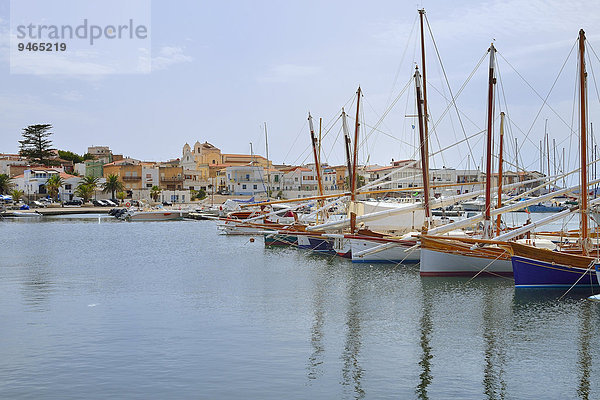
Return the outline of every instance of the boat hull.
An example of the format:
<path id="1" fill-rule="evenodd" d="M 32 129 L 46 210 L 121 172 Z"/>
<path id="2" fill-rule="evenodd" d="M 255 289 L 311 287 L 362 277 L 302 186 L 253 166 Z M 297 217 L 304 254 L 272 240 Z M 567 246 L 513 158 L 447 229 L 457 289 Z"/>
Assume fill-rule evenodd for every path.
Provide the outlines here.
<path id="1" fill-rule="evenodd" d="M 298 249 L 310 250 L 318 253 L 329 254 L 337 254 L 333 246 L 333 240 L 329 238 L 326 238 L 318 236 L 300 235 L 298 238 Z"/>
<path id="2" fill-rule="evenodd" d="M 265 246 L 281 247 L 296 246 L 298 245 L 298 237 L 294 235 L 282 234 L 264 234 L 264 240 Z"/>
<path id="3" fill-rule="evenodd" d="M 574 285 L 577 286 L 598 286 L 598 279 L 597 272 L 593 268 L 585 269 L 566 265 L 562 265 L 552 262 L 542 261 L 520 256 L 512 255 L 512 266 L 514 271 L 515 287 L 526 288 L 556 288 L 561 287 L 569 288 Z"/>
<path id="4" fill-rule="evenodd" d="M 513 276 L 513 271 L 510 259 L 500 259 L 476 256 L 476 255 L 455 254 L 422 248 L 421 251 L 420 276 L 473 276 L 479 274 L 483 275 L 502 276 Z"/>
<path id="5" fill-rule="evenodd" d="M 405 244 L 399 244 L 393 247 L 361 256 L 357 255 L 360 252 L 369 250 L 386 243 L 385 241 L 377 240 L 351 238 L 350 240 L 352 263 L 418 263 L 420 259 L 420 248 L 414 248 L 416 241 L 409 241 Z"/>
<path id="6" fill-rule="evenodd" d="M 131 214 L 126 217 L 127 220 L 132 222 L 139 221 L 161 221 L 176 220 L 180 220 L 184 219 L 185 213 L 182 211 L 164 211 L 156 212 L 152 211 L 148 212 L 141 211 L 143 212 L 135 212 Z"/>

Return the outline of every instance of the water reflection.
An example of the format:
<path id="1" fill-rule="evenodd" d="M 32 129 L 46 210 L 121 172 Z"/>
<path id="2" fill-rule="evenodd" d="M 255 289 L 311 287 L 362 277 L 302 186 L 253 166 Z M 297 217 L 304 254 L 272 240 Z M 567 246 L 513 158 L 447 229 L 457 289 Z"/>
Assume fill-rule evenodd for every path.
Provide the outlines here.
<path id="1" fill-rule="evenodd" d="M 358 274 L 363 273 L 362 269 L 350 268 L 348 276 L 347 297 L 347 303 L 348 307 L 347 311 L 345 344 L 342 356 L 343 365 L 342 376 L 343 380 L 342 385 L 348 388 L 352 388 L 352 394 L 355 399 L 361 399 L 365 397 L 365 392 L 361 384 L 363 369 L 359 362 L 359 358 L 361 347 L 361 312 L 359 294 L 360 296 L 360 288 Z"/>
<path id="2" fill-rule="evenodd" d="M 311 329 L 311 346 L 313 351 L 309 357 L 308 364 L 308 379 L 311 380 L 317 379 L 318 377 L 322 376 L 323 372 L 322 368 L 324 351 L 323 338 L 324 316 L 325 316 L 324 303 L 324 296 L 326 292 L 326 279 L 317 279 L 315 286 L 315 290 L 313 298 L 313 306 L 314 312 L 313 323 Z"/>
<path id="3" fill-rule="evenodd" d="M 420 337 L 421 357 L 419 363 L 421 370 L 419 377 L 419 383 L 415 392 L 419 398 L 424 400 L 429 399 L 427 389 L 432 380 L 431 369 L 432 349 L 430 343 L 430 339 L 433 327 L 431 315 L 432 307 L 430 296 L 428 296 L 423 290 L 423 300 L 422 313 L 420 321 Z"/>
<path id="4" fill-rule="evenodd" d="M 592 326 L 591 320 L 592 316 L 592 311 L 591 307 L 595 307 L 596 305 L 586 301 L 580 309 L 580 317 L 581 323 L 579 339 L 578 360 L 578 364 L 580 371 L 580 377 L 577 392 L 578 396 L 583 399 L 589 399 L 590 391 L 590 369 L 592 362 L 592 358 L 590 352 L 590 342 Z"/>
<path id="5" fill-rule="evenodd" d="M 54 290 L 55 283 L 53 282 L 49 273 L 41 268 L 36 266 L 32 266 L 28 267 L 23 267 L 26 269 L 27 273 L 22 282 L 22 292 L 24 299 L 24 304 L 30 306 L 33 311 L 47 311 L 48 309 L 47 303 L 49 297 Z"/>
<path id="6" fill-rule="evenodd" d="M 506 347 L 501 332 L 507 331 L 502 324 L 502 311 L 497 308 L 502 303 L 497 300 L 501 298 L 500 293 L 494 290 L 485 290 L 483 301 L 483 331 L 485 362 L 483 383 L 485 396 L 489 399 L 504 399 L 506 395 L 506 386 L 504 366 L 506 362 Z"/>

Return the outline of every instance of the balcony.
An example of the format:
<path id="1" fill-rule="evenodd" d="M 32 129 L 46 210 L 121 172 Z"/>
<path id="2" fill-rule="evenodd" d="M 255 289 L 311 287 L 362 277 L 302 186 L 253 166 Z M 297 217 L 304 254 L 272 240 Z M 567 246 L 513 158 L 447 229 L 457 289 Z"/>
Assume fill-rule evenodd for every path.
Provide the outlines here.
<path id="1" fill-rule="evenodd" d="M 183 177 L 161 177 L 160 180 L 160 182 L 183 182 Z"/>
<path id="2" fill-rule="evenodd" d="M 136 181 L 141 180 L 141 176 L 125 176 L 121 177 L 123 181 Z"/>

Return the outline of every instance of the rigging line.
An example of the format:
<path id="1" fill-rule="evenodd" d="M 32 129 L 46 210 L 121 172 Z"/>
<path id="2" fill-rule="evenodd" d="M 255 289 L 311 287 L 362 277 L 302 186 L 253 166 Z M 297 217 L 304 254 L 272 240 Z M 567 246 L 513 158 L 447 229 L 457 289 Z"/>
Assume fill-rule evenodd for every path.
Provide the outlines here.
<path id="1" fill-rule="evenodd" d="M 373 126 L 363 121 L 361 124 L 368 128 L 370 128 L 372 132 L 374 131 L 380 133 L 405 145 L 407 145 L 411 147 L 411 148 L 416 147 L 412 144 L 407 142 L 401 139 L 396 137 L 389 133 L 381 130 L 375 126 Z M 354 121 L 354 118 L 348 115 L 345 117 L 350 121 Z M 361 146 L 365 143 L 366 139 L 363 139 L 360 144 Z"/>
<path id="2" fill-rule="evenodd" d="M 337 134 L 333 143 L 330 147 L 330 151 L 329 152 L 326 156 L 326 162 L 328 162 L 328 160 L 331 156 L 332 153 L 335 149 L 335 145 L 338 144 L 338 140 L 340 136 L 342 130 L 342 126 L 339 126 Z"/>
<path id="3" fill-rule="evenodd" d="M 436 152 L 430 154 L 430 156 L 433 156 L 438 154 L 453 147 L 458 145 L 475 137 L 476 136 L 486 132 L 486 130 L 482 130 L 473 134 L 472 135 L 467 137 L 444 148 L 440 149 Z"/>
<path id="4" fill-rule="evenodd" d="M 590 52 L 587 52 L 588 60 L 589 63 L 588 66 L 591 71 L 592 78 L 594 82 L 594 86 L 599 101 L 600 103 L 600 95 L 598 91 L 598 88 L 591 58 L 591 56 Z M 586 43 L 589 49 L 593 50 L 593 49 L 587 40 Z M 595 56 L 595 51 L 594 54 Z"/>
<path id="5" fill-rule="evenodd" d="M 400 71 L 410 44 L 415 28 L 418 17 L 416 14 L 414 19 L 412 27 L 406 42 L 406 46 L 403 52 L 395 74 L 394 80 L 389 94 L 387 99 L 385 103 L 389 105 L 390 102 L 399 77 Z"/>
<path id="6" fill-rule="evenodd" d="M 547 103 L 547 101 L 564 69 L 566 64 L 572 53 L 576 43 L 574 43 L 558 74 L 553 83 L 545 98 L 542 97 L 533 87 L 505 57 L 499 51 L 498 53 L 500 56 L 524 82 L 543 102 L 527 133 L 528 135 L 533 128 L 544 106 L 546 106 L 553 111 L 556 116 L 569 128 L 571 128 L 565 120 L 560 116 L 558 112 Z"/>
<path id="7" fill-rule="evenodd" d="M 393 108 L 407 89 L 409 88 L 412 81 L 412 76 L 411 79 L 410 79 L 402 90 L 386 110 L 374 126 L 376 128 L 381 124 L 383 120 L 389 113 Z M 373 132 L 373 128 L 370 132 L 365 135 L 361 141 L 360 145 L 363 146 L 364 143 Z"/>
<path id="8" fill-rule="evenodd" d="M 300 135 L 305 128 L 307 124 L 307 121 L 304 121 L 304 123 L 302 127 L 296 136 L 296 137 L 292 145 L 289 149 L 287 153 L 284 157 L 283 162 L 285 165 L 285 160 L 286 160 L 297 141 L 300 136 Z"/>
<path id="9" fill-rule="evenodd" d="M 450 90 L 451 96 L 451 101 L 443 95 L 442 95 L 449 103 L 445 110 L 441 115 L 436 125 L 441 122 L 441 120 L 445 115 L 452 107 L 456 108 L 457 114 L 459 111 L 456 105 L 456 101 L 460 96 L 483 62 L 486 58 L 487 54 L 487 50 L 480 59 L 465 81 L 459 89 L 456 95 L 452 95 L 452 93 Z M 478 125 L 468 118 L 465 114 L 461 112 L 473 125 L 477 126 Z M 439 90 L 434 87 L 437 92 L 441 94 Z M 462 126 L 464 131 L 464 128 L 461 122 L 461 128 Z M 446 80 L 446 82 L 449 87 L 449 84 Z M 429 81 L 428 84 L 432 85 Z"/>
<path id="10" fill-rule="evenodd" d="M 466 114 L 459 110 L 456 112 L 460 112 L 468 122 L 470 122 L 474 127 L 479 128 L 478 124 L 474 121 Z M 451 100 L 445 97 L 443 93 L 434 85 L 430 83 L 428 87 L 432 88 L 441 96 L 446 100 L 450 102 L 454 100 Z M 437 127 L 441 122 L 441 118 L 445 115 L 447 110 L 452 106 L 450 104 L 443 114 L 437 121 L 434 125 L 432 129 L 436 129 Z"/>
<path id="11" fill-rule="evenodd" d="M 454 141 L 458 141 L 457 134 L 457 130 L 454 121 L 452 117 L 452 113 L 449 113 L 448 115 L 451 132 L 453 133 Z M 458 155 L 458 159 L 462 161 L 463 157 L 462 152 L 460 147 L 457 148 Z M 440 85 L 443 93 L 443 97 L 447 99 L 446 89 L 444 85 Z M 440 65 L 436 64 L 437 68 L 438 76 L 442 76 Z M 437 125 L 432 125 L 431 130 L 437 134 Z M 431 109 L 428 109 L 429 115 L 433 115 Z M 432 104 L 430 103 L 432 102 L 428 103 L 428 107 Z M 441 118 L 438 118 L 438 121 L 441 121 Z M 441 160 L 444 162 L 445 164 L 445 160 Z M 433 117 L 431 120 L 433 121 Z"/>
<path id="12" fill-rule="evenodd" d="M 457 116 L 459 120 L 462 131 L 464 136 L 466 136 L 466 132 L 464 128 L 464 125 L 461 118 L 455 101 L 456 97 L 454 96 L 448 80 L 446 72 L 442 62 L 440 54 L 438 50 L 437 44 L 435 40 L 426 14 L 425 15 L 425 20 L 427 24 L 428 30 L 432 39 L 433 45 L 437 56 L 440 63 L 446 84 L 447 85 L 452 99 L 453 99 L 452 103 L 455 107 L 457 112 Z M 473 157 L 473 152 L 470 146 L 467 141 L 467 146 L 468 146 L 471 157 Z M 477 67 L 481 64 L 481 60 Z"/>
<path id="13" fill-rule="evenodd" d="M 500 83 L 500 90 L 502 94 L 502 98 L 504 101 L 504 105 L 506 110 L 505 117 L 510 114 L 509 109 L 508 102 L 506 98 L 506 92 L 503 83 L 502 75 L 498 61 L 496 63 L 496 69 L 498 76 L 498 80 Z M 513 122 L 511 118 L 506 118 L 505 130 L 506 130 L 508 141 L 505 140 L 505 143 L 510 145 L 506 147 L 508 148 L 512 147 L 513 140 L 515 137 L 512 130 Z M 503 162 L 510 166 L 514 167 L 517 174 L 519 173 L 518 166 L 519 165 L 524 165 L 523 161 L 519 164 L 518 155 L 519 157 L 519 152 L 517 148 L 515 148 L 515 164 L 508 161 L 508 157 L 503 157 Z M 500 157 L 495 156 L 496 160 Z M 525 171 L 525 169 L 522 170 Z"/>

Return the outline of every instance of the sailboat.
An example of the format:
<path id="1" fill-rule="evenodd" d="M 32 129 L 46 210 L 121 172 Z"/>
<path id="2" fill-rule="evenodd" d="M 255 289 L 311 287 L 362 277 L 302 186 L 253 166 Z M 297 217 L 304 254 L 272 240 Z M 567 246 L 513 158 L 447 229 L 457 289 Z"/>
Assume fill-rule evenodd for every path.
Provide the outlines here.
<path id="1" fill-rule="evenodd" d="M 577 250 L 569 252 L 563 251 L 551 251 L 517 243 L 509 243 L 516 287 L 546 287 L 598 286 L 598 269 L 600 265 L 597 258 L 599 254 L 598 250 L 593 248 L 589 237 L 588 218 L 587 142 L 587 76 L 585 62 L 585 33 L 582 28 L 579 33 L 579 51 L 578 64 L 579 76 L 580 124 L 580 182 L 581 190 L 579 190 L 580 234 Z"/>
<path id="2" fill-rule="evenodd" d="M 491 240 L 493 229 L 491 221 L 491 158 L 493 127 L 494 95 L 494 86 L 496 82 L 495 73 L 495 56 L 496 50 L 492 42 L 489 51 L 490 55 L 488 89 L 487 122 L 485 204 L 483 210 L 483 234 L 481 240 L 468 237 L 463 233 L 458 237 L 455 232 L 453 236 L 431 235 L 426 233 L 420 236 L 421 246 L 421 255 L 420 272 L 421 276 L 450 276 L 473 275 L 481 273 L 506 276 L 512 275 L 512 266 L 510 260 L 510 255 L 505 249 L 494 244 Z M 503 131 L 503 118 L 501 119 L 501 138 Z"/>

